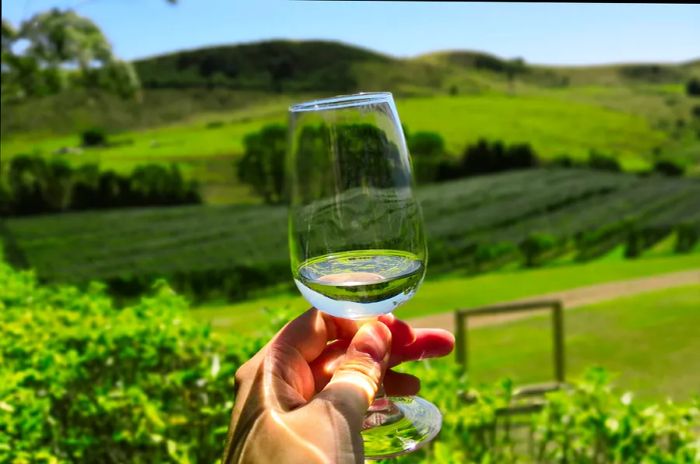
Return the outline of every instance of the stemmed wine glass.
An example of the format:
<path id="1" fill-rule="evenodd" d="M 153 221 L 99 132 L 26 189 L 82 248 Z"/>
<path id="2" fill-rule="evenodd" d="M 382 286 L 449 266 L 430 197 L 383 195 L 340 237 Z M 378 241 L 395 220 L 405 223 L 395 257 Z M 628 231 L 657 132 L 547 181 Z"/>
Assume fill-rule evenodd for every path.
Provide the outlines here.
<path id="1" fill-rule="evenodd" d="M 421 210 L 413 195 L 413 182 L 408 150 L 393 98 L 391 93 L 362 93 L 307 102 L 291 106 L 289 112 L 289 148 L 286 163 L 288 190 L 290 196 L 289 239 L 292 270 L 295 283 L 308 302 L 318 309 L 337 317 L 362 320 L 389 313 L 414 295 L 425 274 L 427 255 Z M 433 404 L 417 397 L 386 397 L 381 389 L 366 415 L 362 431 L 366 458 L 371 459 L 387 458 L 411 452 L 433 439 L 441 427 L 441 414 Z"/>

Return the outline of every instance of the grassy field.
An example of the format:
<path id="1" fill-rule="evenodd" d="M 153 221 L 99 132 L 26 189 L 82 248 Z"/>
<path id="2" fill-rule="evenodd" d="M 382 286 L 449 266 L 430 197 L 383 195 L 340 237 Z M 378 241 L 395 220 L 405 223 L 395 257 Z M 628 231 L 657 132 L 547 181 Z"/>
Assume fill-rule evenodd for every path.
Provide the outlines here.
<path id="1" fill-rule="evenodd" d="M 428 278 L 413 299 L 395 313 L 403 319 L 451 311 L 460 307 L 470 307 L 499 302 L 577 287 L 612 281 L 629 279 L 683 270 L 700 268 L 700 252 L 689 255 L 645 258 L 632 261 L 616 257 L 584 264 L 569 264 L 539 269 L 498 272 L 472 277 L 454 274 L 431 278 L 429 270 Z M 202 320 L 210 321 L 216 331 L 234 333 L 239 330 L 253 330 L 265 321 L 267 315 L 263 309 L 285 308 L 298 313 L 309 307 L 308 303 L 298 294 L 285 293 L 232 305 L 197 308 L 193 315 Z"/>
<path id="2" fill-rule="evenodd" d="M 700 286 L 689 286 L 618 299 L 568 311 L 565 317 L 565 344 L 568 378 L 580 376 L 587 367 L 599 365 L 618 375 L 616 379 L 622 387 L 647 398 L 660 398 L 669 396 L 679 401 L 687 401 L 691 396 L 700 394 L 700 339 L 697 335 L 697 329 L 700 325 Z M 496 326 L 477 328 L 470 332 L 471 375 L 475 382 L 489 382 L 505 377 L 513 378 L 517 384 L 540 382 L 552 379 L 550 322 L 547 316 L 536 316 L 527 319 Z"/>
<path id="3" fill-rule="evenodd" d="M 550 96 L 487 94 L 469 96 L 408 99 L 398 103 L 399 114 L 410 129 L 435 131 L 443 135 L 451 152 L 460 153 L 468 143 L 473 143 L 480 137 L 502 140 L 510 143 L 527 142 L 545 159 L 564 154 L 584 160 L 592 149 L 617 156 L 623 165 L 630 169 L 644 168 L 653 149 L 666 141 L 668 135 L 652 128 L 644 117 L 620 111 L 613 111 L 598 105 L 576 102 Z"/>
<path id="4" fill-rule="evenodd" d="M 588 149 L 595 149 L 621 157 L 625 163 L 646 158 L 654 147 L 663 145 L 668 135 L 651 127 L 647 119 L 630 111 L 612 110 L 596 104 L 593 98 L 580 98 L 593 103 L 571 102 L 578 92 L 575 88 L 566 92 L 548 92 L 535 95 L 511 95 L 499 93 L 421 98 L 405 98 L 398 101 L 399 112 L 403 123 L 413 131 L 429 130 L 441 133 L 446 140 L 449 149 L 455 153 L 461 152 L 466 145 L 481 137 L 512 142 L 530 142 L 544 158 L 565 154 L 580 157 L 588 154 Z M 125 132 L 114 137 L 115 147 L 89 149 L 74 157 L 81 161 L 100 161 L 106 166 L 125 167 L 132 163 L 175 159 L 180 156 L 213 156 L 240 154 L 243 148 L 242 141 L 245 134 L 257 130 L 268 122 L 285 122 L 287 105 L 296 99 L 290 97 L 236 111 L 197 115 L 179 123 L 141 131 Z M 78 133 L 73 135 L 56 137 L 27 134 L 3 136 L 2 152 L 12 156 L 18 153 L 33 153 L 51 154 L 64 147 L 77 147 L 80 142 Z M 213 121 L 221 123 L 219 127 L 206 127 Z"/>
<path id="5" fill-rule="evenodd" d="M 452 155 L 460 155 L 466 145 L 482 137 L 508 142 L 529 142 L 544 159 L 564 154 L 583 159 L 593 149 L 619 158 L 624 167 L 633 170 L 648 168 L 657 157 L 672 158 L 694 173 L 700 173 L 700 145 L 698 122 L 691 112 L 697 101 L 685 93 L 685 83 L 693 77 L 700 77 L 700 61 L 676 65 L 616 65 L 567 68 L 524 64 L 515 76 L 508 73 L 512 62 L 487 54 L 468 51 L 437 52 L 404 60 L 340 43 L 275 41 L 262 43 L 218 47 L 170 54 L 137 62 L 144 85 L 142 99 L 121 100 L 112 95 L 76 90 L 7 106 L 3 111 L 1 151 L 3 163 L 17 154 L 30 153 L 63 157 L 76 164 L 99 162 L 103 167 L 126 171 L 141 163 L 180 163 L 188 175 L 204 184 L 204 194 L 208 203 L 254 203 L 248 188 L 240 185 L 232 162 L 243 153 L 243 136 L 271 122 L 284 122 L 289 103 L 342 93 L 387 90 L 395 92 L 402 121 L 412 131 L 432 130 L 442 134 Z M 80 149 L 79 132 L 96 125 L 112 133 L 112 143 L 105 148 Z M 290 73 L 273 82 L 269 77 L 277 74 L 273 64 L 286 58 Z M 54 155 L 69 148 L 75 153 Z"/>
<path id="6" fill-rule="evenodd" d="M 450 151 L 459 155 L 466 145 L 482 137 L 510 142 L 529 142 L 544 159 L 566 154 L 578 158 L 585 158 L 592 149 L 618 157 L 625 168 L 634 170 L 647 168 L 653 160 L 655 150 L 694 168 L 700 159 L 696 136 L 677 132 L 673 123 L 686 112 L 685 96 L 660 90 L 654 93 L 637 95 L 634 91 L 596 92 L 586 87 L 582 89 L 524 91 L 515 95 L 493 92 L 483 94 L 399 99 L 398 106 L 402 121 L 411 131 L 430 130 L 442 134 Z M 226 112 L 196 114 L 177 123 L 113 135 L 110 147 L 85 149 L 76 154 L 53 155 L 66 147 L 76 148 L 80 145 L 79 134 L 54 136 L 30 133 L 4 135 L 0 144 L 3 162 L 20 153 L 37 153 L 48 156 L 61 156 L 75 164 L 96 162 L 105 168 L 127 171 L 142 163 L 181 163 L 186 173 L 205 185 L 205 195 L 209 202 L 250 202 L 251 198 L 247 188 L 238 183 L 233 162 L 243 152 L 243 137 L 269 123 L 285 123 L 287 104 L 303 97 L 288 96 Z M 682 103 L 666 104 L 669 98 L 677 99 Z M 669 114 L 661 121 L 657 115 L 665 111 Z"/>

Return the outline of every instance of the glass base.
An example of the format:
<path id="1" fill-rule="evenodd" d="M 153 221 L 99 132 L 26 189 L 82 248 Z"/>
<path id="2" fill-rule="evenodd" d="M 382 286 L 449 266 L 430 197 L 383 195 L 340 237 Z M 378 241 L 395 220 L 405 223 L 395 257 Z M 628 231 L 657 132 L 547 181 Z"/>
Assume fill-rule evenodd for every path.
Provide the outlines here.
<path id="1" fill-rule="evenodd" d="M 419 397 L 411 396 L 409 397 L 386 397 L 377 399 L 368 410 L 363 426 L 362 435 L 364 443 L 365 459 L 371 459 L 375 460 L 395 457 L 415 451 L 433 439 L 440 430 L 443 418 L 435 405 Z"/>

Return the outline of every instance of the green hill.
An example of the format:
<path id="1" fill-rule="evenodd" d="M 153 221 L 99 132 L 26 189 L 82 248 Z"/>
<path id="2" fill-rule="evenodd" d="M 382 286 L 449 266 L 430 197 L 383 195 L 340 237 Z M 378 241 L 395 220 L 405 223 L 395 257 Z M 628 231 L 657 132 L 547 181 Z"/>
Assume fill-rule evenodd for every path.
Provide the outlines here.
<path id="1" fill-rule="evenodd" d="M 213 47 L 174 53 L 136 61 L 135 67 L 145 88 L 164 88 L 221 87 L 242 90 L 254 90 L 278 92 L 325 91 L 348 92 L 358 87 L 359 81 L 352 67 L 360 63 L 373 63 L 389 66 L 395 65 L 395 59 L 367 50 L 332 42 L 314 41 L 295 42 L 291 41 L 268 41 L 241 45 Z"/>
<path id="2" fill-rule="evenodd" d="M 352 46 L 330 42 L 272 41 L 189 50 L 136 61 L 144 86 L 140 100 L 125 101 L 108 94 L 74 91 L 3 107 L 2 130 L 2 163 L 19 153 L 35 153 L 45 156 L 62 156 L 74 164 L 97 162 L 103 167 L 127 172 L 140 163 L 179 163 L 184 172 L 201 183 L 207 203 L 248 203 L 257 201 L 246 186 L 239 184 L 233 164 L 243 151 L 243 137 L 269 123 L 284 123 L 289 103 L 330 95 L 359 91 L 388 90 L 395 93 L 402 121 L 412 132 L 429 130 L 442 134 L 450 153 L 456 156 L 481 137 L 511 143 L 529 143 L 544 160 L 563 155 L 583 159 L 593 150 L 618 158 L 626 170 L 646 170 L 658 159 L 670 159 L 684 166 L 690 174 L 700 174 L 700 99 L 687 95 L 684 87 L 691 77 L 700 77 L 700 60 L 679 64 L 638 64 L 570 67 L 543 66 L 472 51 L 438 52 L 402 60 Z M 105 128 L 115 142 L 107 146 L 87 149 L 80 147 L 80 131 L 93 127 Z"/>

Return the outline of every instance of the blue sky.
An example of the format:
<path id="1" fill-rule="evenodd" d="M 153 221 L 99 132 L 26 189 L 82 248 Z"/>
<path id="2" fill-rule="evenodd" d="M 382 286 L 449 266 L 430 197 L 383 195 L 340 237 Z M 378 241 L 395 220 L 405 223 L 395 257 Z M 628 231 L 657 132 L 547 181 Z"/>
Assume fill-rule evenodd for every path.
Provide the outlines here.
<path id="1" fill-rule="evenodd" d="M 238 43 L 275 38 L 302 39 L 331 39 L 359 45 L 396 56 L 412 56 L 436 50 L 463 49 L 486 51 L 508 58 L 523 57 L 527 62 L 549 64 L 583 64 L 625 62 L 677 62 L 700 57 L 700 5 L 489 3 L 318 2 L 286 0 L 179 0 L 178 5 L 172 6 L 161 0 L 4 0 L 2 4 L 2 16 L 15 24 L 37 12 L 54 6 L 73 7 L 80 13 L 91 18 L 105 31 L 119 57 L 128 59 L 216 44 Z"/>

